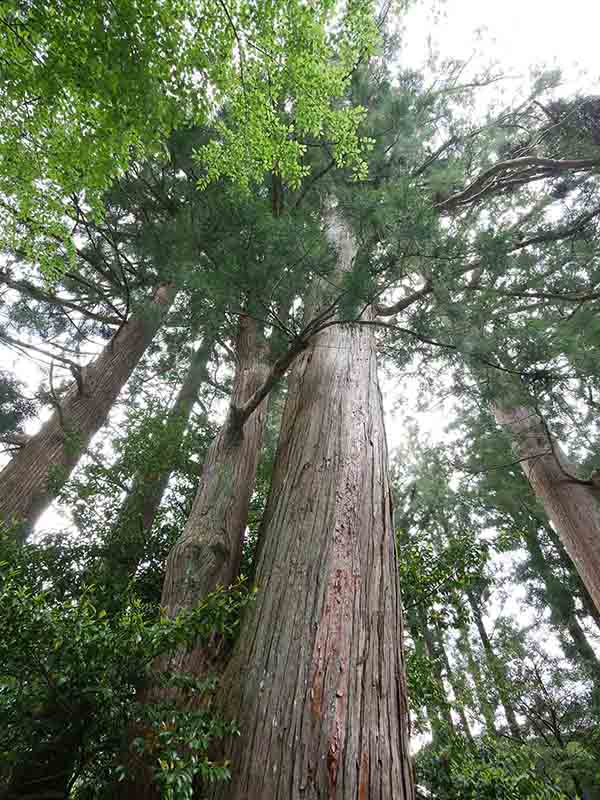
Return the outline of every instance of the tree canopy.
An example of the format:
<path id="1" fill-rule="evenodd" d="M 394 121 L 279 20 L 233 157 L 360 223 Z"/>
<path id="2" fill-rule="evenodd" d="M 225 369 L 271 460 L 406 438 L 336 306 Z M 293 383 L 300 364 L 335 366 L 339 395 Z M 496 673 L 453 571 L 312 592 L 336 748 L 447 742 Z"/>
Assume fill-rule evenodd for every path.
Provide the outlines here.
<path id="1" fill-rule="evenodd" d="M 517 98 L 480 111 L 479 98 L 504 77 L 489 67 L 473 73 L 466 61 L 447 61 L 434 76 L 400 64 L 395 26 L 404 5 L 332 0 L 131 0 L 82 2 L 7 0 L 0 13 L 0 352 L 14 363 L 0 369 L 0 615 L 7 623 L 0 647 L 0 797 L 139 798 L 290 798 L 313 797 L 459 800 L 493 798 L 598 799 L 600 739 L 600 519 L 597 442 L 600 167 L 600 100 L 594 94 L 563 95 L 556 70 L 539 73 Z M 377 364 L 387 393 L 403 408 L 401 445 L 388 458 Z M 437 405 L 443 409 L 445 431 L 433 437 L 417 411 Z M 254 753 L 267 717 L 274 719 L 263 769 Z"/>

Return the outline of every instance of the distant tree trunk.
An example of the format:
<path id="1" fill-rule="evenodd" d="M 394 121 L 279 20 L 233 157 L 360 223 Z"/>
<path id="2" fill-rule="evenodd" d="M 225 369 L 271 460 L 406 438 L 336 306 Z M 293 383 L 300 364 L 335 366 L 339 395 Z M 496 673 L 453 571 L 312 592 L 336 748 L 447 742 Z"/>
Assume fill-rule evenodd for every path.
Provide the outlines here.
<path id="1" fill-rule="evenodd" d="M 435 631 L 434 635 L 437 652 L 445 670 L 448 681 L 452 689 L 455 699 L 455 707 L 460 719 L 463 732 L 465 737 L 471 746 L 475 745 L 463 705 L 460 700 L 458 686 L 454 673 L 449 660 L 444 641 L 443 633 L 439 625 L 435 624 Z"/>
<path id="2" fill-rule="evenodd" d="M 127 583 L 143 558 L 149 535 L 170 479 L 192 410 L 200 389 L 207 376 L 207 365 L 214 347 L 214 341 L 207 336 L 193 355 L 185 378 L 166 420 L 165 428 L 158 437 L 157 444 L 159 451 L 136 477 L 123 505 L 109 542 L 106 559 L 109 578 L 113 585 Z"/>
<path id="3" fill-rule="evenodd" d="M 566 460 L 557 443 L 553 440 L 540 416 L 532 409 L 521 406 L 506 408 L 495 405 L 493 410 L 497 421 L 512 437 L 515 451 L 521 460 L 521 467 L 555 528 L 589 592 L 596 607 L 600 612 L 600 505 L 591 487 L 572 480 L 573 468 Z"/>
<path id="4" fill-rule="evenodd" d="M 494 679 L 500 700 L 505 713 L 511 735 L 516 739 L 520 739 L 520 730 L 510 698 L 506 669 L 495 653 L 484 624 L 479 603 L 473 592 L 468 592 L 467 596 L 472 610 L 475 623 L 485 652 L 489 670 Z"/>
<path id="5" fill-rule="evenodd" d="M 532 568 L 539 575 L 544 585 L 544 598 L 551 611 L 551 620 L 559 629 L 563 640 L 566 631 L 570 637 L 571 643 L 563 642 L 563 648 L 566 656 L 579 661 L 588 671 L 594 683 L 596 697 L 600 698 L 600 663 L 583 630 L 580 625 L 576 615 L 573 597 L 569 590 L 553 572 L 543 552 L 538 539 L 537 531 L 531 526 L 524 531 L 525 542 L 530 555 Z"/>
<path id="6" fill-rule="evenodd" d="M 463 649 L 469 671 L 472 677 L 477 699 L 485 724 L 485 732 L 490 736 L 497 736 L 496 721 L 496 707 L 490 700 L 486 692 L 484 683 L 478 661 L 473 652 L 468 631 L 463 629 L 461 632 L 460 642 Z"/>
<path id="7" fill-rule="evenodd" d="M 433 743 L 439 745 L 444 736 L 445 725 L 440 714 L 440 710 L 438 705 L 433 703 L 429 692 L 427 691 L 424 703 L 427 719 L 431 729 Z M 413 641 L 416 653 L 421 657 L 429 657 L 422 634 L 420 625 L 414 607 L 405 610 L 407 628 Z"/>
<path id="8" fill-rule="evenodd" d="M 442 671 L 442 661 L 435 635 L 428 625 L 427 617 L 422 607 L 419 607 L 418 611 L 419 629 L 433 673 L 439 688 L 440 696 L 439 710 L 442 718 L 446 725 L 449 733 L 454 734 L 455 730 L 454 723 L 452 717 L 450 703 L 448 699 Z"/>
<path id="9" fill-rule="evenodd" d="M 413 800 L 414 794 L 407 728 L 408 719 L 402 648 L 402 624 L 387 468 L 387 453 L 373 330 L 367 327 L 331 327 L 314 337 L 295 365 L 289 385 L 269 501 L 264 518 L 257 578 L 259 593 L 245 620 L 238 644 L 219 689 L 222 707 L 240 724 L 241 736 L 228 739 L 226 753 L 233 765 L 232 783 L 205 789 L 209 797 L 230 800 Z M 331 228 L 342 260 L 354 258 L 353 240 L 338 221 Z"/>
<path id="10" fill-rule="evenodd" d="M 39 517 L 55 497 L 61 485 L 68 477 L 93 436 L 105 422 L 116 399 L 156 333 L 175 296 L 175 288 L 171 285 L 163 285 L 155 293 L 149 307 L 139 312 L 116 333 L 94 362 L 82 368 L 79 378 L 58 401 L 58 407 L 39 432 L 30 438 L 0 474 L 0 520 L 19 523 L 23 538 L 28 534 Z"/>

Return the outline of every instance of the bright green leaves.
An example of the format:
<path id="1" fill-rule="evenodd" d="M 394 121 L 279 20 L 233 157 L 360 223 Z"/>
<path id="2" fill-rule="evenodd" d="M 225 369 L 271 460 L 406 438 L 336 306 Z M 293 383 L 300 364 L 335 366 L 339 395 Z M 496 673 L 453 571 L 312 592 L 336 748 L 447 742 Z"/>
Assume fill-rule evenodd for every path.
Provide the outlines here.
<path id="1" fill-rule="evenodd" d="M 143 755 L 167 797 L 177 800 L 188 800 L 192 777 L 198 773 L 211 780 L 227 778 L 227 765 L 214 763 L 206 755 L 209 743 L 235 729 L 233 723 L 223 721 L 206 708 L 199 711 L 182 710 L 168 701 L 150 707 L 135 703 L 136 691 L 147 678 L 148 668 L 155 658 L 197 641 L 204 642 L 215 635 L 230 642 L 237 633 L 241 611 L 254 597 L 241 582 L 228 591 L 219 589 L 205 598 L 196 608 L 175 618 L 153 617 L 134 595 L 125 598 L 121 610 L 115 614 L 106 613 L 93 586 L 85 588 L 78 597 L 63 595 L 55 568 L 49 581 L 43 562 L 49 551 L 38 553 L 35 546 L 18 549 L 8 537 L 0 554 L 0 611 L 3 621 L 3 635 L 0 641 L 0 751 L 4 765 L 21 761 L 28 752 L 43 763 L 44 753 L 60 753 L 62 748 L 73 755 L 73 763 L 78 763 L 78 786 L 84 796 L 95 796 L 102 787 L 109 788 L 116 772 L 125 778 L 131 767 L 116 771 L 123 758 L 123 743 L 134 725 L 141 733 L 136 750 Z M 161 676 L 161 685 L 181 687 L 189 698 L 199 698 L 211 690 L 214 680 L 197 681 L 190 676 L 172 676 L 166 673 Z"/>
<path id="2" fill-rule="evenodd" d="M 302 160 L 308 146 L 326 142 L 338 167 L 348 166 L 359 178 L 365 174 L 366 166 L 363 155 L 372 143 L 359 135 L 358 128 L 366 112 L 359 106 L 351 106 L 344 99 L 352 71 L 359 60 L 375 52 L 378 37 L 371 2 L 349 3 L 340 18 L 338 4 L 334 2 L 305 4 L 299 0 L 290 0 L 282 3 L 261 3 L 251 12 L 241 3 L 236 17 L 230 9 L 231 26 L 236 32 L 235 56 L 223 100 L 224 115 L 216 122 L 216 139 L 196 151 L 198 159 L 206 172 L 199 185 L 203 187 L 220 177 L 228 177 L 243 187 L 262 178 L 265 172 L 274 172 L 295 190 L 309 170 Z"/>
<path id="3" fill-rule="evenodd" d="M 205 169 L 201 187 L 225 175 L 244 188 L 270 171 L 296 189 L 309 169 L 302 161 L 308 145 L 325 140 L 338 164 L 363 177 L 367 168 L 362 154 L 371 143 L 357 133 L 365 112 L 343 100 L 354 65 L 376 51 L 378 35 L 371 2 L 279 0 L 209 0 L 200 4 L 197 0 L 80 0 L 76 3 L 8 0 L 0 17 L 0 192 L 6 200 L 2 204 L 2 244 L 38 263 L 51 276 L 69 256 L 60 246 L 43 247 L 41 234 L 60 243 L 71 239 L 65 204 L 71 195 L 83 195 L 91 217 L 102 215 L 102 194 L 127 167 L 132 157 L 161 154 L 167 137 L 176 126 L 213 122 L 216 137 L 197 154 Z"/>
<path id="4" fill-rule="evenodd" d="M 200 16 L 193 2 L 146 0 L 55 2 L 7 0 L 0 16 L 0 191 L 8 201 L 3 204 L 2 243 L 38 263 L 47 274 L 56 270 L 65 256 L 58 246 L 53 254 L 57 263 L 45 256 L 46 249 L 39 241 L 40 231 L 61 241 L 69 241 L 71 231 L 65 223 L 65 199 L 80 192 L 97 217 L 102 211 L 101 195 L 127 166 L 133 154 L 154 153 L 174 126 L 181 122 L 206 116 L 207 102 L 202 67 L 227 57 L 232 35 L 216 25 L 205 38 L 202 53 L 193 33 Z"/>
<path id="5" fill-rule="evenodd" d="M 476 752 L 454 752 L 451 764 L 451 773 L 453 782 L 464 800 L 524 800 L 564 800 L 573 795 L 564 793 L 559 786 L 539 768 L 539 753 L 534 745 L 484 740 Z"/>

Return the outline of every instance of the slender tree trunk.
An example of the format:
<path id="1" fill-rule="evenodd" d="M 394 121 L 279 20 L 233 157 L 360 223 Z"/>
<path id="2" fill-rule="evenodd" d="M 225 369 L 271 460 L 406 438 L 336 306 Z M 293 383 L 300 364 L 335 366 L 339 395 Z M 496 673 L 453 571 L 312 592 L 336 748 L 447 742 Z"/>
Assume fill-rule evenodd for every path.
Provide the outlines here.
<path id="1" fill-rule="evenodd" d="M 434 745 L 440 745 L 444 735 L 445 726 L 440 714 L 440 710 L 438 705 L 432 702 L 429 691 L 424 702 L 426 714 L 431 730 L 432 738 Z M 414 644 L 415 650 L 421 658 L 428 658 L 428 654 L 414 607 L 405 610 L 406 624 L 409 632 Z"/>
<path id="2" fill-rule="evenodd" d="M 408 719 L 402 648 L 402 624 L 387 469 L 387 454 L 373 330 L 366 327 L 331 327 L 317 335 L 296 362 L 289 385 L 271 491 L 265 518 L 257 576 L 258 596 L 243 625 L 237 648 L 222 681 L 221 704 L 238 722 L 242 735 L 228 740 L 227 754 L 233 765 L 232 783 L 207 790 L 208 797 L 224 800 L 413 800 L 414 794 L 407 728 Z M 332 226 L 341 260 L 354 257 L 353 242 L 341 224 Z"/>
<path id="3" fill-rule="evenodd" d="M 600 610 L 600 506 L 592 488 L 572 480 L 573 469 L 549 434 L 543 421 L 534 410 L 521 406 L 506 408 L 494 405 L 495 419 L 511 436 L 524 473 L 554 526 L 589 592 L 597 609 Z"/>
<path id="4" fill-rule="evenodd" d="M 490 671 L 495 681 L 501 703 L 505 713 L 511 735 L 516 739 L 520 739 L 520 730 L 512 704 L 509 696 L 507 675 L 504 666 L 497 657 L 486 631 L 481 612 L 479 602 L 472 592 L 467 592 L 468 600 L 473 612 L 474 619 L 484 650 Z"/>
<path id="5" fill-rule="evenodd" d="M 446 673 L 447 678 L 453 692 L 455 699 L 455 707 L 460 719 L 463 732 L 465 737 L 471 746 L 475 745 L 463 705 L 459 698 L 459 691 L 454 672 L 451 666 L 445 646 L 443 634 L 438 624 L 435 624 L 435 640 L 436 648 Z"/>
<path id="6" fill-rule="evenodd" d="M 551 610 L 551 620 L 559 629 L 563 637 L 566 630 L 572 642 L 564 642 L 563 648 L 567 657 L 574 658 L 586 667 L 593 681 L 596 695 L 600 698 L 600 663 L 577 619 L 572 595 L 569 590 L 553 573 L 538 540 L 537 531 L 533 528 L 527 528 L 525 532 L 525 540 L 531 559 L 532 566 L 544 583 L 544 600 Z"/>
<path id="7" fill-rule="evenodd" d="M 484 683 L 478 661 L 473 652 L 468 631 L 462 630 L 460 639 L 466 659 L 468 668 L 473 680 L 476 695 L 485 724 L 485 730 L 488 735 L 493 737 L 497 736 L 496 722 L 496 707 L 490 700 L 486 692 Z"/>
<path id="8" fill-rule="evenodd" d="M 171 285 L 163 285 L 155 293 L 149 306 L 136 315 L 117 332 L 95 361 L 82 369 L 79 378 L 59 401 L 54 413 L 37 434 L 31 437 L 0 474 L 0 519 L 8 523 L 20 522 L 23 536 L 28 534 L 39 517 L 55 497 L 61 485 L 68 477 L 93 436 L 105 422 L 114 402 L 156 333 L 175 296 L 175 288 Z"/>
<path id="9" fill-rule="evenodd" d="M 445 723 L 449 733 L 454 734 L 455 730 L 454 723 L 452 717 L 450 703 L 447 696 L 446 688 L 443 677 L 441 662 L 441 655 L 433 632 L 429 627 L 426 615 L 421 606 L 418 611 L 419 627 L 420 633 L 424 643 L 426 652 L 431 665 L 432 670 L 440 691 L 440 700 L 439 709 L 441 716 Z"/>
<path id="10" fill-rule="evenodd" d="M 199 391 L 207 376 L 207 365 L 214 347 L 214 341 L 207 336 L 193 355 L 186 376 L 166 421 L 165 429 L 160 434 L 157 441 L 158 451 L 136 478 L 123 504 L 118 521 L 114 528 L 106 557 L 108 577 L 112 584 L 127 583 L 143 558 L 148 538 L 171 476 L 190 416 Z"/>

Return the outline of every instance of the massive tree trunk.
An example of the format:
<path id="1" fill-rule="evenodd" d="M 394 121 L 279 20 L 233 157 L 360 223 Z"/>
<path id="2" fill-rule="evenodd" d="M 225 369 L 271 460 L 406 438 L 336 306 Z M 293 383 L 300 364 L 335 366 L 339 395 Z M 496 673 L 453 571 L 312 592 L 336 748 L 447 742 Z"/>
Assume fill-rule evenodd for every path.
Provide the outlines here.
<path id="1" fill-rule="evenodd" d="M 159 450 L 135 479 L 121 509 L 118 521 L 113 530 L 106 557 L 107 576 L 113 585 L 127 583 L 143 558 L 147 541 L 172 473 L 191 413 L 200 388 L 207 377 L 207 365 L 214 347 L 214 341 L 207 336 L 193 355 L 185 378 L 167 418 L 164 430 L 158 436 L 156 445 Z"/>
<path id="2" fill-rule="evenodd" d="M 597 609 L 600 610 L 600 504 L 595 494 L 596 490 L 573 479 L 573 469 L 549 434 L 544 422 L 534 410 L 521 406 L 506 408 L 495 405 L 493 410 L 497 421 L 511 435 L 516 453 L 521 460 L 521 467 L 555 528 L 589 592 Z"/>
<path id="3" fill-rule="evenodd" d="M 176 289 L 171 285 L 163 285 L 155 293 L 150 304 L 123 326 L 113 337 L 95 361 L 83 368 L 78 378 L 59 401 L 54 413 L 37 434 L 31 437 L 0 474 L 0 519 L 10 524 L 16 522 L 25 536 L 52 500 L 77 463 L 83 450 L 104 423 L 117 397 L 156 333 L 166 312 L 174 299 Z"/>
<path id="4" fill-rule="evenodd" d="M 470 590 L 467 595 L 473 613 L 473 617 L 485 652 L 489 670 L 494 680 L 500 701 L 504 710 L 511 736 L 517 739 L 521 738 L 519 726 L 513 706 L 511 701 L 507 673 L 504 665 L 495 653 L 484 624 L 479 600 Z"/>
<path id="5" fill-rule="evenodd" d="M 241 736 L 228 740 L 227 755 L 233 763 L 232 783 L 208 790 L 209 797 L 231 800 L 411 800 L 414 796 L 408 743 L 406 694 L 402 648 L 402 624 L 387 469 L 387 454 L 373 330 L 367 327 L 329 328 L 317 335 L 295 365 L 289 385 L 271 491 L 265 517 L 257 575 L 258 597 L 245 620 L 237 648 L 223 679 L 220 696 L 224 707 L 239 724 Z M 339 224 L 333 227 L 342 260 L 353 257 L 351 238 Z"/>

